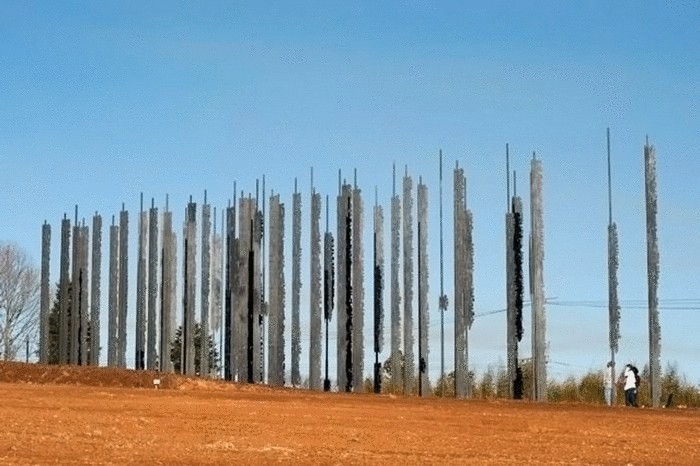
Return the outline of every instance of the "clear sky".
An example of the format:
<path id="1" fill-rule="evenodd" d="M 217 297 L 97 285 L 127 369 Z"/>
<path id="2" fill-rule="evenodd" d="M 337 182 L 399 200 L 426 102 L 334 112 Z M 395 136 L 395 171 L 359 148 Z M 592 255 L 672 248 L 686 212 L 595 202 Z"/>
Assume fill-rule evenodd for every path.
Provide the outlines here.
<path id="1" fill-rule="evenodd" d="M 529 161 L 533 150 L 544 164 L 545 266 L 549 375 L 559 378 L 603 367 L 607 358 L 607 205 L 605 129 L 612 128 L 613 213 L 620 235 L 621 362 L 634 361 L 641 367 L 648 360 L 643 145 L 647 134 L 657 148 L 662 366 L 675 361 L 692 382 L 700 383 L 697 336 L 700 308 L 700 186 L 700 5 L 697 1 L 543 2 L 332 2 L 60 2 L 7 0 L 0 5 L 0 165 L 1 240 L 19 243 L 39 264 L 42 222 L 47 219 L 53 225 L 52 282 L 57 281 L 60 219 L 79 205 L 81 219 L 99 210 L 107 227 L 124 202 L 132 212 L 131 263 L 135 266 L 137 212 L 140 192 L 162 208 L 167 192 L 178 230 L 189 194 L 201 203 L 206 188 L 211 204 L 225 208 L 236 180 L 239 189 L 251 193 L 264 174 L 267 188 L 282 194 L 291 224 L 291 202 L 295 176 L 304 200 L 304 261 L 308 263 L 309 172 L 313 166 L 316 190 L 335 198 L 339 172 L 352 181 L 354 168 L 366 198 L 366 225 L 370 225 L 375 188 L 388 220 L 392 165 L 427 183 L 430 193 L 431 374 L 439 370 L 438 179 L 438 150 L 443 149 L 445 169 L 446 294 L 452 295 L 451 246 L 452 168 L 457 160 L 466 169 L 469 205 L 474 217 L 476 312 L 481 314 L 504 308 L 505 143 L 511 144 L 511 167 L 517 171 L 519 192 L 529 213 Z M 505 362 L 505 313 L 478 316 L 470 332 L 470 361 L 477 372 Z M 452 366 L 452 315 L 447 314 L 447 366 Z M 521 356 L 529 355 L 530 316 L 527 308 Z M 302 295 L 308 300 L 308 268 L 305 264 Z M 130 282 L 132 326 L 135 271 Z M 367 374 L 374 356 L 367 352 Z M 106 282 L 101 296 L 106 310 Z"/>

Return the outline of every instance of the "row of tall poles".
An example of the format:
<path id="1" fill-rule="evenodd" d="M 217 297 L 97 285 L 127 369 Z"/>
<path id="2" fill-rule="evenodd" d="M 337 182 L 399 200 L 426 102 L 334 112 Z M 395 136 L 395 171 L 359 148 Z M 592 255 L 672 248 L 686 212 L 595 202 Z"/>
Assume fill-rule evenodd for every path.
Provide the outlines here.
<path id="1" fill-rule="evenodd" d="M 256 196 L 235 198 L 222 215 L 222 233 L 211 231 L 212 215 L 205 191 L 201 214 L 199 330 L 203 338 L 222 329 L 223 376 L 228 380 L 285 384 L 285 344 L 284 205 L 277 194 L 270 195 L 268 275 L 264 269 L 265 221 L 256 187 Z M 336 383 L 342 391 L 364 390 L 364 200 L 355 175 L 353 184 L 342 179 L 340 172 L 337 202 L 337 227 L 335 239 L 328 227 L 328 196 L 326 200 L 326 227 L 321 258 L 321 195 L 315 191 L 312 171 L 310 228 L 309 387 L 317 390 L 330 388 L 328 369 L 328 325 L 337 306 Z M 138 232 L 134 368 L 209 376 L 208 344 L 200 344 L 195 358 L 197 222 L 197 206 L 191 197 L 185 209 L 183 230 L 181 306 L 177 306 L 177 241 L 167 200 L 161 217 L 153 199 L 149 210 L 144 210 L 142 194 Z M 428 188 L 420 178 L 414 195 L 413 179 L 405 169 L 402 198 L 394 192 L 391 201 L 391 390 L 414 393 L 417 370 L 419 394 L 429 386 L 428 228 Z M 87 280 L 87 226 L 79 226 L 76 206 L 72 261 L 68 251 L 71 246 L 70 221 L 65 217 L 62 223 L 58 345 L 58 363 L 99 364 L 100 277 L 101 217 L 96 213 L 93 222 L 92 280 Z M 473 271 L 472 216 L 466 205 L 466 179 L 463 168 L 455 167 L 455 390 L 458 397 L 469 396 L 468 369 L 468 330 L 473 320 Z M 110 233 L 107 366 L 126 367 L 129 213 L 122 204 L 118 225 L 113 218 Z M 302 201 L 295 182 L 292 216 L 291 385 L 301 386 L 301 221 Z M 384 232 L 382 207 L 375 201 L 373 228 L 374 391 L 381 390 L 382 370 L 379 355 L 383 350 Z M 44 224 L 42 241 L 42 311 L 41 362 L 48 361 L 48 336 L 50 225 Z M 418 289 L 418 355 L 414 355 L 414 283 Z M 170 357 L 178 319 L 182 323 L 179 361 Z M 326 324 L 326 374 L 322 381 L 322 319 Z M 440 304 L 443 327 L 447 301 L 441 287 Z M 263 280 L 269 275 L 269 302 L 265 298 Z M 417 228 L 417 265 L 414 260 L 414 234 Z M 266 349 L 264 319 L 268 319 L 269 338 Z M 89 315 L 86 309 L 88 296 L 93 299 Z M 182 319 L 176 318 L 179 307 Z"/>
<path id="2" fill-rule="evenodd" d="M 269 213 L 265 211 L 265 183 L 261 194 L 235 196 L 223 213 L 220 233 L 216 227 L 216 208 L 213 213 L 205 192 L 201 215 L 199 331 L 203 338 L 195 358 L 196 308 L 197 204 L 190 199 L 185 210 L 183 233 L 181 307 L 177 303 L 177 240 L 167 199 L 161 217 L 153 199 L 149 211 L 143 209 L 143 194 L 139 217 L 134 368 L 172 372 L 177 368 L 186 374 L 210 375 L 208 336 L 220 334 L 224 379 L 282 385 L 286 384 L 285 333 L 286 298 L 285 279 L 285 207 L 278 194 L 271 192 Z M 311 170 L 309 276 L 309 388 L 330 390 L 328 331 L 335 309 L 337 330 L 336 381 L 339 390 L 360 391 L 364 390 L 364 199 L 355 174 L 351 185 L 338 174 L 335 237 L 329 229 L 329 199 L 326 195 L 326 228 L 322 239 L 320 226 L 322 206 L 321 195 L 315 189 Z M 397 195 L 394 166 L 390 219 L 390 391 L 413 394 L 417 375 L 419 395 L 429 386 L 428 189 L 420 177 L 416 191 L 407 167 L 402 182 L 402 196 Z M 58 309 L 57 363 L 99 364 L 100 319 L 101 215 L 93 216 L 92 255 L 88 254 L 89 227 L 78 223 L 77 205 L 71 243 L 70 219 L 62 220 Z M 467 182 L 463 167 L 455 165 L 453 182 L 454 200 L 454 390 L 457 397 L 471 397 L 469 362 L 469 333 L 474 320 L 474 272 L 473 218 L 467 204 Z M 523 200 L 517 195 L 515 171 L 513 175 L 513 197 L 510 190 L 509 148 L 506 144 L 507 199 L 506 252 L 507 370 L 512 398 L 522 398 L 523 380 L 518 347 L 523 335 L 524 272 Z M 530 170 L 530 199 L 529 278 L 532 313 L 532 399 L 546 400 L 546 356 L 542 164 L 533 154 Z M 118 223 L 110 226 L 107 366 L 126 367 L 129 214 L 122 205 Z M 651 387 L 658 398 L 660 338 L 656 292 L 658 284 L 658 250 L 655 233 L 656 198 L 653 146 L 645 145 L 649 270 Z M 291 385 L 301 386 L 301 226 L 302 198 L 295 179 L 292 207 Z M 373 239 L 374 391 L 381 391 L 384 326 L 384 213 L 375 200 L 372 229 Z M 42 229 L 41 362 L 49 361 L 50 225 L 45 222 Z M 617 239 L 609 190 L 610 349 L 613 362 L 619 337 L 619 306 L 616 301 Z M 442 180 L 442 155 L 440 151 L 440 291 L 438 303 L 441 319 L 440 377 L 444 384 L 444 315 L 448 308 L 448 297 L 444 294 Z M 182 323 L 179 361 L 170 357 L 178 319 Z M 414 285 L 417 285 L 418 325 L 414 324 Z M 325 375 L 321 369 L 325 320 Z M 414 328 L 418 329 L 418 356 L 414 355 Z"/>

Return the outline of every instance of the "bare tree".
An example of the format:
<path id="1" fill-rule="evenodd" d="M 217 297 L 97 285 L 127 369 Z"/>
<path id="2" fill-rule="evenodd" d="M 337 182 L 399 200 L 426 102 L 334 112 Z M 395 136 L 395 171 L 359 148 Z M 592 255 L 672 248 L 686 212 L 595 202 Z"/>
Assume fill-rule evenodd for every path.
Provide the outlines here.
<path id="1" fill-rule="evenodd" d="M 38 330 L 39 318 L 40 283 L 40 274 L 38 269 L 33 266 L 24 251 L 14 244 L 0 244 L 0 345 L 3 360 L 11 360 L 15 358 L 18 351 L 27 338 L 34 339 Z"/>

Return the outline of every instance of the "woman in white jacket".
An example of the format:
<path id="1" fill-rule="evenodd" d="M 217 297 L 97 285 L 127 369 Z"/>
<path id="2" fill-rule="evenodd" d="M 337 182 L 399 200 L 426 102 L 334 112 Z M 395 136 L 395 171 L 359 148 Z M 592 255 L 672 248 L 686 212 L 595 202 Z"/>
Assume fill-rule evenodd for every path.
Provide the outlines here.
<path id="1" fill-rule="evenodd" d="M 631 364 L 627 364 L 623 373 L 623 377 L 625 382 L 624 388 L 625 392 L 625 402 L 626 406 L 630 406 L 637 407 L 637 391 L 636 374 Z"/>

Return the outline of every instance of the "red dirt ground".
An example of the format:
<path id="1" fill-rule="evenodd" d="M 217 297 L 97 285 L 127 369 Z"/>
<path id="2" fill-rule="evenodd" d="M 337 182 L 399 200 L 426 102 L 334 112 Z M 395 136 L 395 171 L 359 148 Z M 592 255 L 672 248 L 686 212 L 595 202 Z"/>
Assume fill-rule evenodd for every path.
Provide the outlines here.
<path id="1" fill-rule="evenodd" d="M 12 363 L 0 363 L 0 464 L 295 464 L 525 464 L 700 464 L 700 411 L 681 409 L 647 409 L 607 408 L 595 405 L 489 401 L 315 393 L 303 390 L 276 389 L 162 375 L 161 389 L 153 389 L 153 372 Z"/>

